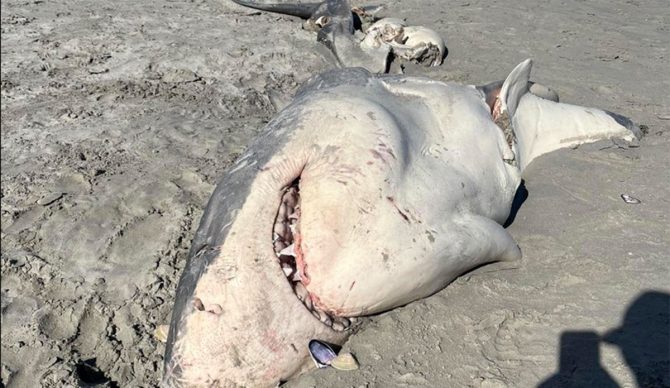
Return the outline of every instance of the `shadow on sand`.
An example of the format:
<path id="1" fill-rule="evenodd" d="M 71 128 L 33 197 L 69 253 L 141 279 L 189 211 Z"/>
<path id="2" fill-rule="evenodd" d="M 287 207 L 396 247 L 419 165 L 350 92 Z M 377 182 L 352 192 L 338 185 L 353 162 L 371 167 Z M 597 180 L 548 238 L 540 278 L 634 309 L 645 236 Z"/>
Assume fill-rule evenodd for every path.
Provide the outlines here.
<path id="1" fill-rule="evenodd" d="M 628 308 L 621 327 L 608 331 L 602 338 L 594 331 L 566 331 L 561 335 L 560 344 L 559 371 L 537 386 L 541 388 L 566 387 L 618 387 L 618 385 L 600 363 L 599 345 L 601 341 L 618 346 L 628 366 L 634 375 L 638 387 L 670 387 L 670 294 L 653 291 L 642 293 Z"/>
<path id="2" fill-rule="evenodd" d="M 503 225 L 504 229 L 505 228 L 509 227 L 514 221 L 518 212 L 522 205 L 528 198 L 528 191 L 525 186 L 525 182 L 526 181 L 522 180 L 515 194 L 511 208 L 508 218 Z"/>

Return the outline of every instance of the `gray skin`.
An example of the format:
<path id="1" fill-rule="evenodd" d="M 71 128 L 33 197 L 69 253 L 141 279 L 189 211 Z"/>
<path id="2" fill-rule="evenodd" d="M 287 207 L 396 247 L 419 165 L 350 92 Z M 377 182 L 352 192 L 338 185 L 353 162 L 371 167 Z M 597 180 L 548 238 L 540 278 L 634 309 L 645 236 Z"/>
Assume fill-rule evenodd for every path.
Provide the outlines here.
<path id="1" fill-rule="evenodd" d="M 352 12 L 352 8 L 348 0 L 328 0 L 318 3 L 303 3 L 299 4 L 277 3 L 267 4 L 241 0 L 233 0 L 236 4 L 255 9 L 299 17 L 307 20 L 307 25 L 318 30 L 317 41 L 327 47 L 334 56 L 334 60 L 339 67 L 363 67 L 373 72 L 384 73 L 388 72 L 389 52 L 380 50 L 379 52 L 367 52 L 362 50 L 354 38 L 355 31 L 361 27 L 362 20 L 356 13 Z M 317 21 L 324 25 L 317 25 Z"/>
<path id="2" fill-rule="evenodd" d="M 284 3 L 273 3 L 269 4 L 265 3 L 259 3 L 251 1 L 237 0 L 232 0 L 237 4 L 247 7 L 264 11 L 283 14 L 298 17 L 302 19 L 312 19 L 316 20 L 320 15 L 319 14 L 323 15 L 326 2 L 312 3 L 300 3 L 296 4 Z"/>
<path id="3" fill-rule="evenodd" d="M 352 68 L 330 71 L 313 77 L 224 176 L 207 205 L 178 286 L 166 348 L 164 386 L 274 386 L 309 369 L 308 342 L 313 339 L 342 344 L 352 332 L 336 332 L 311 315 L 292 290 L 272 249 L 272 229 L 284 188 L 300 178 L 301 212 L 301 246 L 309 262 L 309 292 L 335 317 L 356 317 L 382 312 L 432 294 L 469 268 L 495 260 L 514 260 L 520 257 L 519 247 L 501 226 L 507 218 L 523 169 L 537 156 L 553 150 L 609 137 L 635 138 L 640 132 L 627 118 L 596 109 L 563 104 L 529 93 L 530 60 L 516 67 L 504 82 L 475 87 L 441 83 L 424 78 L 374 75 L 364 69 Z M 506 142 L 496 117 L 514 129 L 509 146 Z M 350 228 L 366 227 L 367 233 L 350 233 Z M 377 255 L 381 248 L 403 254 Z M 342 236 L 332 245 L 328 235 Z M 357 180 L 357 171 L 363 171 L 366 179 Z M 350 223 L 351 213 L 363 218 Z M 424 227 L 435 231 L 425 238 Z M 406 281 L 395 282 L 401 271 Z M 441 141 L 446 148 L 434 148 Z"/>
<path id="4" fill-rule="evenodd" d="M 192 302 L 196 286 L 210 264 L 216 259 L 220 252 L 218 248 L 224 245 L 230 230 L 250 193 L 251 186 L 262 171 L 258 168 L 241 168 L 226 172 L 212 194 L 203 214 L 199 227 L 193 239 L 188 260 L 182 273 L 177 288 L 168 337 L 166 343 L 163 387 L 181 386 L 179 379 L 182 373 L 178 357 L 174 357 L 173 349 L 178 336 L 186 335 L 184 328 L 186 318 L 195 311 Z M 316 92 L 342 85 L 353 85 L 364 86 L 372 76 L 364 69 L 353 68 L 340 71 L 330 71 L 313 78 L 299 89 L 291 105 L 285 109 L 280 119 L 272 121 L 266 128 L 264 132 L 249 148 L 247 154 L 253 157 L 252 165 L 263 166 L 290 140 L 291 133 L 278 131 L 299 112 L 299 107 Z"/>

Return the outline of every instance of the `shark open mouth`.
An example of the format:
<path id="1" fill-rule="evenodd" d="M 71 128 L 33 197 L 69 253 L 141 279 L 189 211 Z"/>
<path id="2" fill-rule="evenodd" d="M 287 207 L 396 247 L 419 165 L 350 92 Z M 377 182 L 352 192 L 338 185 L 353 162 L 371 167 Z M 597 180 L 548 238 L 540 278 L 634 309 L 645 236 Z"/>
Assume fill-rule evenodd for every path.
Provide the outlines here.
<path id="1" fill-rule="evenodd" d="M 300 193 L 299 186 L 300 178 L 297 178 L 284 190 L 273 228 L 273 247 L 283 272 L 297 297 L 316 319 L 336 331 L 343 331 L 351 328 L 352 320 L 348 318 L 335 316 L 319 308 L 315 302 L 317 297 L 309 293 L 305 287 L 310 281 L 306 265 L 303 258 L 300 242 L 301 238 L 299 226 L 300 216 Z"/>

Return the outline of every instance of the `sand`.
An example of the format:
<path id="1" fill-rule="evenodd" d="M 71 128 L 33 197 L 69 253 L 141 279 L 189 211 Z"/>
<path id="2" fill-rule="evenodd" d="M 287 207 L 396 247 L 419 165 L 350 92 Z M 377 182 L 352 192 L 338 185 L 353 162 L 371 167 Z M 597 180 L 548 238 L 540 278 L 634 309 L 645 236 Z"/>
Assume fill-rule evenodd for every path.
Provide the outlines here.
<path id="1" fill-rule="evenodd" d="M 331 66 L 323 57 L 312 33 L 302 30 L 297 19 L 247 10 L 228 1 L 204 0 L 186 1 L 2 0 L 2 191 L 1 195 L 2 279 L 2 385 L 9 387 L 64 386 L 152 387 L 160 379 L 164 346 L 151 335 L 158 325 L 169 322 L 176 282 L 204 205 L 219 177 L 272 116 L 287 103 L 302 81 Z M 371 318 L 344 347 L 356 355 L 362 367 L 356 372 L 316 371 L 289 383 L 289 387 L 523 387 L 575 381 L 584 385 L 669 386 L 670 218 L 670 11 L 665 0 L 613 2 L 605 0 L 498 1 L 494 0 L 426 1 L 388 1 L 386 13 L 434 28 L 447 39 L 449 55 L 444 65 L 435 69 L 411 68 L 408 72 L 446 81 L 479 84 L 504 78 L 517 63 L 530 56 L 535 60 L 533 79 L 555 88 L 564 102 L 604 108 L 630 117 L 649 133 L 638 145 L 608 141 L 555 152 L 534 161 L 525 174 L 525 198 L 509 228 L 523 250 L 524 260 L 511 266 L 489 265 L 463 276 L 437 295 Z M 625 204 L 621 193 L 641 199 L 641 204 Z"/>

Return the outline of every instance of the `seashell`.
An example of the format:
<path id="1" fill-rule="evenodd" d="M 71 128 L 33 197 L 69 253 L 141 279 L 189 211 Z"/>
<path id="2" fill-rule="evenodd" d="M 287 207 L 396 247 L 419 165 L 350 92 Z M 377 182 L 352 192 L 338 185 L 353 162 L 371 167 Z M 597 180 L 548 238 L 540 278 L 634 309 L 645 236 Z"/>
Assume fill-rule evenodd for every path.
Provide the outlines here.
<path id="1" fill-rule="evenodd" d="M 161 325 L 157 326 L 153 333 L 154 338 L 163 343 L 166 343 L 167 341 L 168 334 L 169 330 L 169 325 Z"/>
<path id="2" fill-rule="evenodd" d="M 626 194 L 622 194 L 621 197 L 624 201 L 625 203 L 630 204 L 640 204 L 641 202 L 640 200 L 634 197 L 630 196 Z"/>
<path id="3" fill-rule="evenodd" d="M 313 360 L 318 368 L 324 368 L 330 365 L 332 360 L 336 358 L 337 356 L 333 349 L 327 344 L 321 341 L 317 340 L 311 340 L 308 346 L 310 354 Z"/>
<path id="4" fill-rule="evenodd" d="M 355 370 L 359 369 L 359 364 L 352 354 L 347 352 L 342 352 L 335 358 L 331 361 L 330 366 L 338 370 L 348 371 L 351 370 Z"/>

